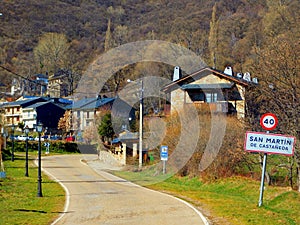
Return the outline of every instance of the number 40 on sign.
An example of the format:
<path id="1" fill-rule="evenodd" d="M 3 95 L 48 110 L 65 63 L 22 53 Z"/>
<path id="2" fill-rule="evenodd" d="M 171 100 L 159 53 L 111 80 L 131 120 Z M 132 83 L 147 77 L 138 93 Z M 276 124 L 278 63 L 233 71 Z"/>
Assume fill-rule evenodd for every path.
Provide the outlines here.
<path id="1" fill-rule="evenodd" d="M 266 113 L 261 117 L 260 122 L 260 126 L 261 124 L 262 128 L 268 131 L 273 130 L 275 129 L 278 123 L 278 120 L 275 114 L 270 113 Z"/>

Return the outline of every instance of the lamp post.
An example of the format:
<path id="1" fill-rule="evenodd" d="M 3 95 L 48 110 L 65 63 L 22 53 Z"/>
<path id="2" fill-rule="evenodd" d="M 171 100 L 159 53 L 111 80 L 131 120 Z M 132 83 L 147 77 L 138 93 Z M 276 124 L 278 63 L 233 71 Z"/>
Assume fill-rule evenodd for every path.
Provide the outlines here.
<path id="1" fill-rule="evenodd" d="M 3 140 L 4 138 L 3 143 L 3 149 L 7 150 L 6 149 L 6 138 L 8 135 L 7 131 L 4 126 L 3 128 L 2 126 L 1 131 L 2 136 L 3 134 Z"/>
<path id="2" fill-rule="evenodd" d="M 26 177 L 30 176 L 28 174 L 28 137 L 29 129 L 28 125 L 26 125 L 25 130 L 24 129 L 26 136 L 26 155 L 25 170 L 25 175 Z"/>
<path id="3" fill-rule="evenodd" d="M 141 80 L 140 96 L 139 105 L 139 168 L 141 171 L 142 167 L 142 163 L 143 145 L 143 112 L 143 93 L 144 91 L 143 80 Z M 129 79 L 126 81 L 129 83 L 133 82 L 134 83 L 138 83 L 132 81 Z"/>
<path id="4" fill-rule="evenodd" d="M 12 149 L 11 160 L 13 163 L 14 159 L 14 136 L 15 126 L 13 123 L 11 127 L 12 133 Z"/>
<path id="5" fill-rule="evenodd" d="M 39 122 L 36 127 L 36 131 L 38 132 L 38 138 L 39 136 L 38 143 L 38 186 L 37 197 L 43 197 L 42 194 L 42 183 L 41 166 L 41 135 L 43 127 L 42 123 Z"/>
<path id="6" fill-rule="evenodd" d="M 5 149 L 6 149 L 6 132 L 4 127 L 1 128 L 0 145 L 0 172 L 4 172 L 4 168 L 2 158 L 2 149 Z M 3 142 L 1 140 L 2 137 L 1 136 L 3 136 Z M 3 144 L 3 148 L 2 148 L 2 144 Z"/>

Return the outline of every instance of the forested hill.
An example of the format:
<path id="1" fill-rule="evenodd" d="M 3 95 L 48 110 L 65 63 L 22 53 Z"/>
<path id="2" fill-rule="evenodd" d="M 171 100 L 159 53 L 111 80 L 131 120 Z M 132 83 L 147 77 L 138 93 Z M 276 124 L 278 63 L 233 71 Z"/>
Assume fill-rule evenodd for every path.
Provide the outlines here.
<path id="1" fill-rule="evenodd" d="M 152 0 L 148 1 L 132 0 L 49 0 L 42 1 L 36 0 L 2 0 L 0 6 L 0 24 L 0 57 L 1 65 L 28 78 L 37 73 L 44 73 L 51 70 L 46 58 L 37 58 L 34 52 L 42 35 L 51 32 L 62 34 L 66 37 L 68 44 L 68 59 L 61 60 L 55 68 L 68 67 L 80 73 L 94 57 L 108 49 L 125 43 L 139 40 L 154 39 L 168 41 L 182 45 L 192 50 L 205 59 L 211 67 L 213 63 L 211 55 L 215 53 L 216 67 L 222 69 L 225 64 L 230 64 L 240 71 L 246 70 L 254 63 L 256 56 L 256 49 L 262 48 L 269 38 L 273 38 L 289 32 L 295 36 L 299 35 L 299 0 L 221 0 L 217 1 L 209 0 Z M 13 75 L 0 68 L 1 82 L 9 85 Z M 216 4 L 214 14 L 213 8 Z"/>

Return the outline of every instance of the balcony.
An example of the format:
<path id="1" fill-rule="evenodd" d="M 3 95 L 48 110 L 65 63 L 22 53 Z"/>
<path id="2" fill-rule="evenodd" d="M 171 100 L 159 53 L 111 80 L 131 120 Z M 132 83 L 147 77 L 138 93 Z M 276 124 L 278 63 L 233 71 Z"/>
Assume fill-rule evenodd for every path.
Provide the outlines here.
<path id="1" fill-rule="evenodd" d="M 205 112 L 212 113 L 210 112 L 219 113 L 228 113 L 228 102 L 224 101 L 225 102 L 215 102 L 211 103 L 203 102 L 196 102 L 196 101 L 192 103 L 197 109 L 200 112 Z M 187 102 L 186 105 L 189 105 Z"/>

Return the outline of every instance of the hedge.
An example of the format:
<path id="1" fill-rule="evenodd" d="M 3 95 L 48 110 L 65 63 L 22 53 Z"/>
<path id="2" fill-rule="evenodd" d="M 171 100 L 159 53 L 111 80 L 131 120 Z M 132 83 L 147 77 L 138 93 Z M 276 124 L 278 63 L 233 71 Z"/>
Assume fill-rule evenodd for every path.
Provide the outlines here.
<path id="1" fill-rule="evenodd" d="M 90 145 L 79 143 L 74 142 L 58 141 L 48 141 L 50 144 L 50 148 L 49 146 L 50 153 L 76 153 L 93 154 L 97 154 L 97 146 L 95 145 Z M 25 152 L 26 150 L 26 142 L 24 141 L 15 141 L 14 144 L 14 152 Z M 28 151 L 30 152 L 37 151 L 38 149 L 38 142 L 36 141 L 28 141 Z M 10 153 L 12 149 L 12 141 L 7 141 L 7 145 L 6 148 Z M 41 146 L 42 152 L 46 151 L 46 146 L 43 144 L 46 142 L 41 142 Z"/>

